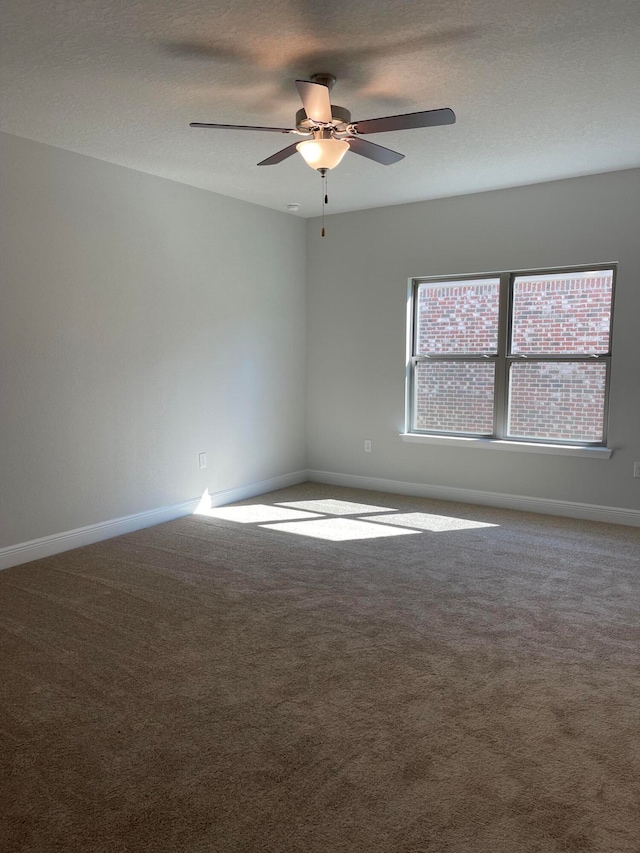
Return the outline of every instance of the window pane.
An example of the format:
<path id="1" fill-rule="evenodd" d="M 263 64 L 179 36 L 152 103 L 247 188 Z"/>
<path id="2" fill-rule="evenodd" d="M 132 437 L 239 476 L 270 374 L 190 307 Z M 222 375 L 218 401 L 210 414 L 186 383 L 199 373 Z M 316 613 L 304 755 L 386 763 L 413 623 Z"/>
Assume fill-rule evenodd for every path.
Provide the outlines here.
<path id="1" fill-rule="evenodd" d="M 512 354 L 575 354 L 608 353 L 609 341 L 613 273 L 611 269 L 581 273 L 532 276 L 518 276 L 514 282 L 512 318 Z"/>
<path id="2" fill-rule="evenodd" d="M 415 366 L 414 429 L 471 434 L 489 435 L 493 433 L 493 402 L 495 371 L 493 362 L 472 362 L 455 361 L 451 362 L 420 362 Z"/>
<path id="3" fill-rule="evenodd" d="M 421 283 L 418 288 L 415 354 L 441 355 L 446 354 L 493 354 L 497 352 L 498 338 L 499 279 L 483 279 L 471 281 Z"/>
<path id="4" fill-rule="evenodd" d="M 606 375 L 606 365 L 601 362 L 538 362 L 534 363 L 513 363 L 510 370 L 508 433 L 509 437 L 536 438 L 582 442 L 595 442 L 603 440 L 603 428 Z"/>

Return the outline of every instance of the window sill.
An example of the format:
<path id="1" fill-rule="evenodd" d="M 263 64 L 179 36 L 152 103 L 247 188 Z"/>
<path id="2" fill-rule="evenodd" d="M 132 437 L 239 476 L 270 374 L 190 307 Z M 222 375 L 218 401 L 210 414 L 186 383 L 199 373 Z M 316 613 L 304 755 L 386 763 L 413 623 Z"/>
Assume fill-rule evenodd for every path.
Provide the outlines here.
<path id="1" fill-rule="evenodd" d="M 598 459 L 610 459 L 613 453 L 612 448 L 566 445 L 550 445 L 519 441 L 508 441 L 493 439 L 439 435 L 430 435 L 414 433 L 401 433 L 400 436 L 403 442 L 466 448 L 472 448 L 553 455 L 570 456 Z"/>

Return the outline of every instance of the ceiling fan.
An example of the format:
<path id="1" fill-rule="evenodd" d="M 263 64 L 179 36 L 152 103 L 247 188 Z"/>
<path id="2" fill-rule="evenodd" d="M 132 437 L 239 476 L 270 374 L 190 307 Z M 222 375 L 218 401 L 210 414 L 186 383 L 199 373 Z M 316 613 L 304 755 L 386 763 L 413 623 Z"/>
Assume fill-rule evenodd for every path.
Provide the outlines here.
<path id="1" fill-rule="evenodd" d="M 318 170 L 324 178 L 328 170 L 337 166 L 348 150 L 384 165 L 390 165 L 403 159 L 404 155 L 362 138 L 362 136 L 375 133 L 444 125 L 455 123 L 456 118 L 452 109 L 445 108 L 352 122 L 350 112 L 343 107 L 331 104 L 330 92 L 336 79 L 332 74 L 312 74 L 310 81 L 296 80 L 295 84 L 302 101 L 303 109 L 297 110 L 294 128 L 248 126 L 192 122 L 190 127 L 248 130 L 292 134 L 304 139 L 279 151 L 257 164 L 263 166 L 277 164 L 299 152 L 311 168 Z"/>

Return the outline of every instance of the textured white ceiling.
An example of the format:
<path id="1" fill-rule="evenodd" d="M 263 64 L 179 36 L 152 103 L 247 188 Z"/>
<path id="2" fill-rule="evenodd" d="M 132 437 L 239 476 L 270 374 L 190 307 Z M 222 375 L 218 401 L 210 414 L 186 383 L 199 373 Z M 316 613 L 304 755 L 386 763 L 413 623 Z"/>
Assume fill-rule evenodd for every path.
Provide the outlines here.
<path id="1" fill-rule="evenodd" d="M 293 0 L 136 0 L 3 0 L 0 15 L 1 130 L 277 209 L 299 201 L 303 217 L 320 213 L 321 179 L 297 155 L 276 166 L 257 168 L 256 163 L 292 142 L 292 137 L 267 133 L 189 129 L 189 121 L 291 126 L 300 103 L 293 81 L 323 71 L 338 76 L 331 100 L 350 109 L 354 120 L 443 107 L 453 107 L 458 119 L 454 126 L 379 134 L 368 139 L 406 153 L 406 159 L 388 168 L 350 153 L 329 178 L 330 212 L 379 206 L 640 166 L 640 3 L 635 0 L 377 0 L 370 2 Z"/>

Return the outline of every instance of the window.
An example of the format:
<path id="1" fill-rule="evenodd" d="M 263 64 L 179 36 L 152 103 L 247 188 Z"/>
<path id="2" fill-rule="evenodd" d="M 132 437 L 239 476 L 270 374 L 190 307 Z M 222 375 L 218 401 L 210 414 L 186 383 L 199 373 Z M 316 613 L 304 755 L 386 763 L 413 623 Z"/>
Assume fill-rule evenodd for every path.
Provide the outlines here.
<path id="1" fill-rule="evenodd" d="M 411 284 L 410 358 L 408 368 L 407 433 L 480 437 L 525 442 L 600 446 L 605 444 L 610 363 L 612 310 L 615 268 L 611 266 L 539 272 L 513 272 L 461 278 L 415 279 Z"/>

